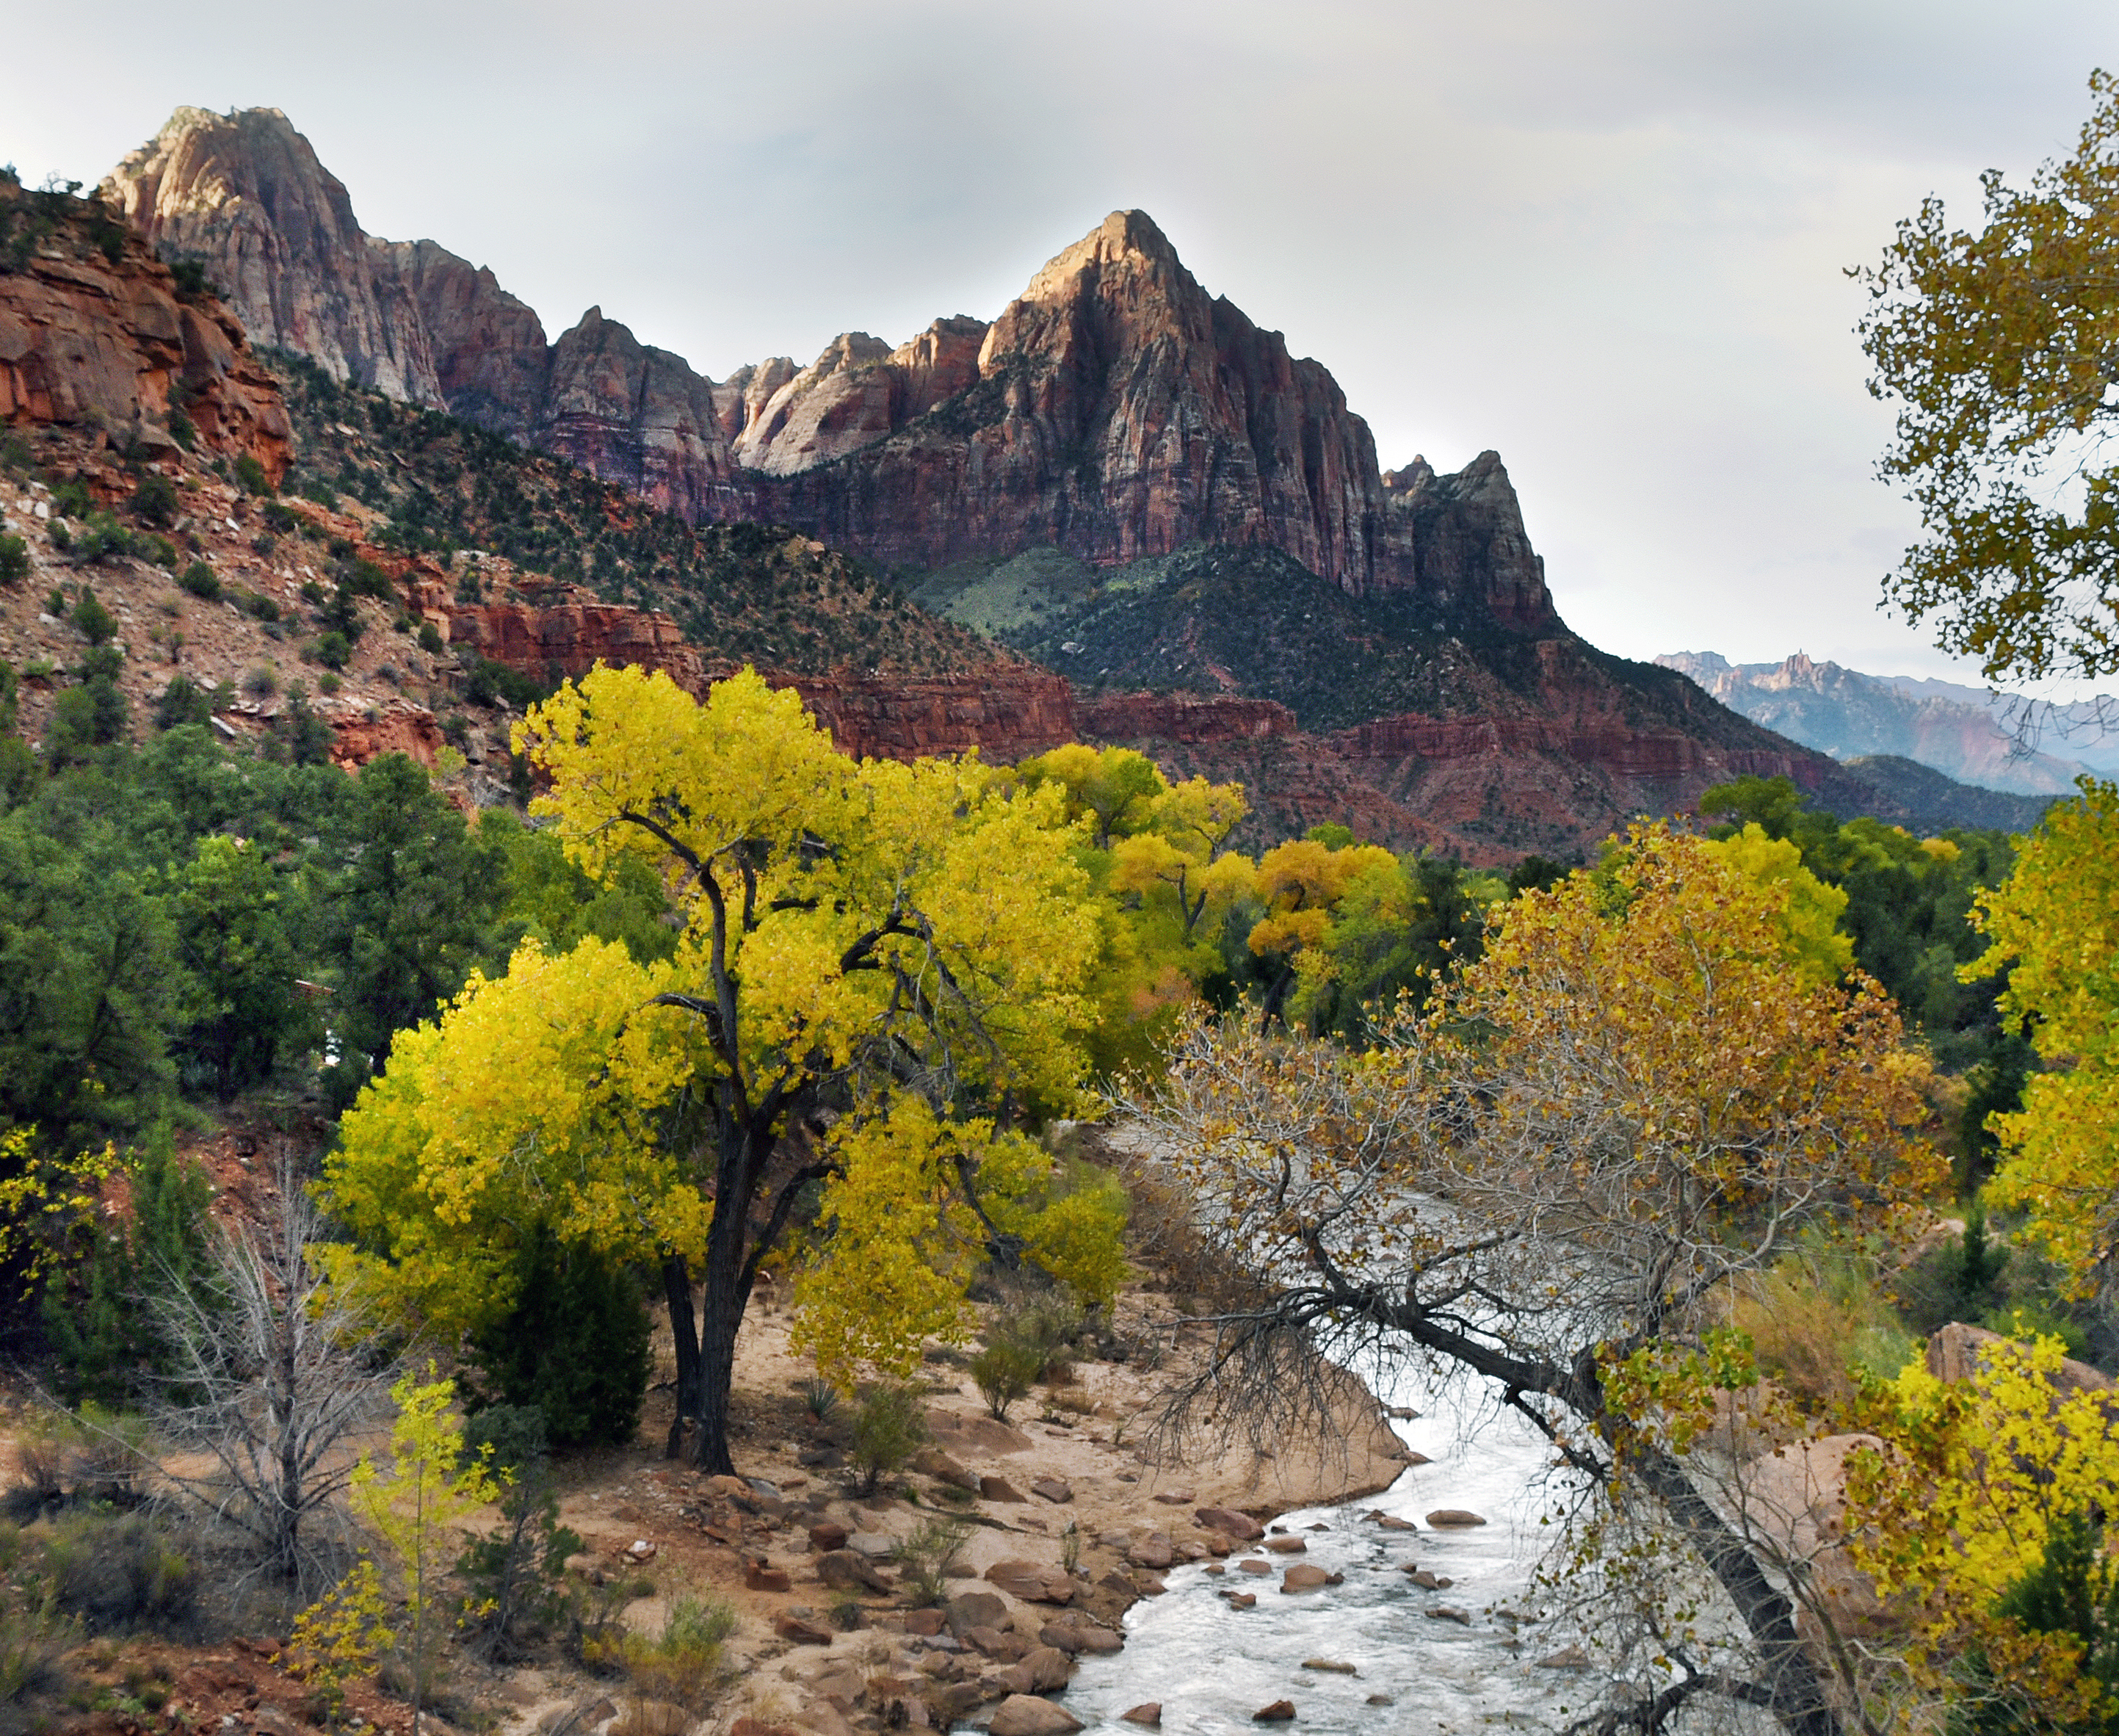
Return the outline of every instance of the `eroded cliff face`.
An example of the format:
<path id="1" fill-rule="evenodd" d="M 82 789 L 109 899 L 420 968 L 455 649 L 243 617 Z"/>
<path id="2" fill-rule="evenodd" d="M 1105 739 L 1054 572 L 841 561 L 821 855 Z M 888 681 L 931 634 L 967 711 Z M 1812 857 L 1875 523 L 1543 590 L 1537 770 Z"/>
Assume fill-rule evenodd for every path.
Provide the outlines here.
<path id="1" fill-rule="evenodd" d="M 537 316 L 480 269 L 430 241 L 387 244 L 360 231 L 345 189 L 279 110 L 181 110 L 104 183 L 149 240 L 208 266 L 256 341 L 308 355 L 333 372 L 563 456 L 696 520 L 785 522 L 869 558 L 930 569 L 1054 545 L 1098 566 L 1124 563 L 1203 542 L 1279 547 L 1316 576 L 1356 596 L 1425 588 L 1522 627 L 1553 620 L 1540 564 L 1484 494 L 1487 476 L 1380 475 L 1370 432 L 1325 369 L 1202 288 L 1146 213 L 1119 211 L 1045 266 L 995 320 L 946 318 L 896 348 L 865 333 L 842 334 L 807 368 L 774 357 L 717 384 L 595 309 L 549 346 Z"/>
<path id="2" fill-rule="evenodd" d="M 255 343 L 312 357 L 339 379 L 350 378 L 403 400 L 437 407 L 444 405 L 424 322 L 406 290 L 357 225 L 345 188 L 320 164 L 308 142 L 277 109 L 250 109 L 221 116 L 188 106 L 177 109 L 155 137 L 127 157 L 98 189 L 164 255 L 202 262 Z"/>
<path id="3" fill-rule="evenodd" d="M 276 480 L 288 467 L 292 429 L 276 384 L 252 355 L 237 319 L 211 295 L 182 294 L 169 272 L 144 245 L 87 202 L 28 192 L 0 181 L 0 235 L 29 233 L 34 239 L 19 269 L 0 272 L 0 425 L 49 425 L 95 431 L 120 446 L 173 453 L 172 409 L 179 407 L 208 451 L 256 458 Z"/>

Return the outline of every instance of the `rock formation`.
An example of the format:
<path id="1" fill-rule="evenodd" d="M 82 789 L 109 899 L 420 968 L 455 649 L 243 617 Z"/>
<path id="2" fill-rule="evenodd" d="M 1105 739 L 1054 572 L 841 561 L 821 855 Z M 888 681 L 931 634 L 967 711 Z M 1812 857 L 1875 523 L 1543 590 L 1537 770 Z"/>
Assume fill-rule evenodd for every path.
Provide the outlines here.
<path id="1" fill-rule="evenodd" d="M 120 446 L 174 451 L 172 409 L 180 409 L 209 451 L 256 458 L 275 480 L 285 471 L 290 455 L 290 425 L 276 383 L 250 353 L 242 329 L 224 306 L 209 296 L 181 293 L 169 270 L 95 206 L 60 194 L 30 193 L 0 180 L 0 242 L 14 234 L 26 240 L 19 268 L 0 267 L 0 425 L 51 425 L 95 429 Z"/>
<path id="2" fill-rule="evenodd" d="M 548 347 L 536 316 L 492 278 L 431 241 L 389 244 L 361 233 L 341 185 L 278 110 L 179 111 L 104 182 L 104 190 L 149 239 L 217 273 L 254 340 L 310 355 L 332 371 L 560 454 L 697 521 L 749 518 L 788 523 L 872 559 L 930 568 L 1052 545 L 1103 566 L 1203 543 L 1272 545 L 1352 595 L 1417 589 L 1524 628 L 1554 621 L 1540 564 L 1490 495 L 1499 462 L 1486 456 L 1458 478 L 1438 478 L 1421 462 L 1384 478 L 1369 430 L 1325 369 L 1202 288 L 1144 212 L 1119 211 L 1046 265 L 994 322 L 946 318 L 896 349 L 865 333 L 842 334 L 805 369 L 777 357 L 716 384 L 595 309 Z"/>
<path id="3" fill-rule="evenodd" d="M 155 137 L 126 158 L 98 189 L 164 257 L 199 260 L 223 290 L 253 343 L 308 356 L 334 374 L 414 403 L 443 406 L 424 321 L 391 267 L 387 248 L 371 245 L 355 220 L 345 188 L 320 164 L 309 144 L 276 109 L 250 109 L 221 115 L 180 106 Z"/>

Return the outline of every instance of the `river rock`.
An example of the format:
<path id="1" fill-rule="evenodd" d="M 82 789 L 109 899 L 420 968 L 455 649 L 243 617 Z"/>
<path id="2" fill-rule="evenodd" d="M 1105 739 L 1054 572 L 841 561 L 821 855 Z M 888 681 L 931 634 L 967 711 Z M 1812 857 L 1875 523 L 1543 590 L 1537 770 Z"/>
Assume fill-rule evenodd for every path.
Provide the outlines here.
<path id="1" fill-rule="evenodd" d="M 1297 1716 L 1291 1701 L 1282 1699 L 1272 1703 L 1254 1713 L 1252 1721 L 1258 1723 L 1291 1722 Z"/>
<path id="2" fill-rule="evenodd" d="M 1226 1591 L 1221 1594 L 1231 1608 L 1240 1609 L 1250 1609 L 1255 1606 L 1257 1600 L 1256 1594 L 1232 1591 Z"/>
<path id="3" fill-rule="evenodd" d="M 1468 1627 L 1472 1621 L 1470 1614 L 1463 1610 L 1448 1606 L 1433 1606 L 1423 1612 L 1428 1619 L 1451 1621 Z"/>
<path id="4" fill-rule="evenodd" d="M 1393 1406 L 1389 1408 L 1388 1414 L 1393 1420 L 1416 1420 L 1421 1414 L 1412 1408 L 1406 1406 Z"/>
<path id="5" fill-rule="evenodd" d="M 967 1630 L 976 1627 L 999 1630 L 1007 1626 L 1008 1608 L 1002 1597 L 990 1591 L 967 1590 L 950 1599 L 945 1606 L 951 1629 L 960 1639 L 966 1637 Z"/>
<path id="6" fill-rule="evenodd" d="M 1127 1558 L 1132 1565 L 1156 1570 L 1168 1569 L 1173 1563 L 1175 1556 L 1172 1542 L 1166 1534 L 1158 1531 L 1149 1533 L 1129 1548 Z"/>
<path id="7" fill-rule="evenodd" d="M 1236 1565 L 1240 1571 L 1259 1576 L 1268 1575 L 1273 1571 L 1269 1562 L 1257 1557 L 1247 1557 L 1238 1562 Z"/>
<path id="8" fill-rule="evenodd" d="M 1144 1702 L 1120 1715 L 1120 1720 L 1152 1728 L 1160 1727 L 1162 1720 L 1162 1706 L 1160 1702 Z"/>
<path id="9" fill-rule="evenodd" d="M 1488 1522 L 1481 1516 L 1468 1510 L 1454 1509 L 1441 1509 L 1426 1514 L 1426 1522 L 1430 1527 L 1440 1529 L 1483 1526 Z"/>
<path id="10" fill-rule="evenodd" d="M 1579 1670 L 1588 1668 L 1591 1660 L 1583 1648 L 1576 1644 L 1570 1644 L 1559 1651 L 1537 1660 L 1535 1667 L 1549 1669 Z"/>
<path id="11" fill-rule="evenodd" d="M 993 1564 L 986 1570 L 984 1577 L 1003 1591 L 1021 1601 L 1067 1604 L 1074 1596 L 1075 1582 L 1060 1566 L 1013 1558 Z"/>
<path id="12" fill-rule="evenodd" d="M 1276 1535 L 1265 1539 L 1264 1547 L 1269 1552 L 1283 1554 L 1306 1553 L 1306 1543 L 1301 1537 L 1291 1535 Z"/>
<path id="13" fill-rule="evenodd" d="M 1382 1529 L 1393 1531 L 1417 1532 L 1419 1529 L 1414 1522 L 1398 1516 L 1376 1511 L 1368 1516 Z"/>
<path id="14" fill-rule="evenodd" d="M 1032 1643 L 1018 1634 L 989 1626 L 976 1626 L 966 1628 L 959 1636 L 963 1643 L 974 1648 L 987 1657 L 1005 1664 L 1017 1662 L 1032 1649 Z"/>
<path id="15" fill-rule="evenodd" d="M 1420 1568 L 1416 1566 L 1404 1569 L 1412 1583 L 1426 1590 L 1433 1590 L 1446 1589 L 1454 1583 L 1449 1577 L 1435 1576 L 1431 1571 Z"/>
<path id="16" fill-rule="evenodd" d="M 1017 1692 L 1004 1699 L 995 1713 L 989 1726 L 990 1736 L 1068 1736 L 1085 1728 L 1081 1722 L 1062 1707 L 1041 1697 Z"/>
<path id="17" fill-rule="evenodd" d="M 1073 1493 L 1068 1482 L 1055 1478 L 1041 1477 L 1033 1480 L 1030 1487 L 1032 1493 L 1056 1505 L 1072 1502 Z"/>
<path id="18" fill-rule="evenodd" d="M 1004 1478 L 996 1474 L 987 1474 L 978 1478 L 978 1492 L 981 1498 L 993 1502 L 1019 1504 L 1025 1502 L 1026 1497 Z"/>
<path id="19" fill-rule="evenodd" d="M 1217 1531 L 1242 1542 L 1255 1541 L 1264 1535 L 1264 1529 L 1248 1516 L 1231 1509 L 1218 1507 L 1202 1507 L 1194 1514 L 1194 1523 L 1202 1527 Z"/>
<path id="20" fill-rule="evenodd" d="M 1354 1676 L 1358 1674 L 1357 1666 L 1351 1663 L 1319 1658 L 1311 1658 L 1304 1661 L 1301 1667 L 1305 1669 L 1318 1672 Z"/>
<path id="21" fill-rule="evenodd" d="M 1046 1693 L 1065 1687 L 1072 1673 L 1072 1661 L 1066 1653 L 1050 1645 L 1041 1645 L 1031 1650 L 1013 1669 L 1027 1673 L 1029 1683 L 1026 1692 Z"/>
<path id="22" fill-rule="evenodd" d="M 1107 1628 L 1082 1625 L 1058 1627 L 1047 1627 L 1042 1636 L 1046 1643 L 1073 1653 L 1101 1655 L 1114 1655 L 1123 1650 L 1123 1636 Z M 1066 1644 L 1054 1635 L 1065 1636 Z"/>
<path id="23" fill-rule="evenodd" d="M 1322 1568 L 1311 1564 L 1303 1563 L 1290 1567 L 1283 1576 L 1281 1589 L 1282 1594 L 1294 1594 L 1321 1588 L 1331 1583 L 1333 1576 Z"/>

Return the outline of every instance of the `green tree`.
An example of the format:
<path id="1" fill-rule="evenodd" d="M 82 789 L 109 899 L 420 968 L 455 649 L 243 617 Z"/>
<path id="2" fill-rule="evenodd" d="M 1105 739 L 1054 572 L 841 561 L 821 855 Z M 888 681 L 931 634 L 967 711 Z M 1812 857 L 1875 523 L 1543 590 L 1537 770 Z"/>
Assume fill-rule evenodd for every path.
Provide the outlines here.
<path id="1" fill-rule="evenodd" d="M 1871 299 L 1860 333 L 1876 370 L 1871 392 L 1899 403 L 1895 440 L 1879 466 L 1884 479 L 1903 485 L 1921 512 L 1924 536 L 1886 582 L 1887 594 L 1915 623 L 1931 619 L 1944 649 L 1978 658 L 1989 680 L 2034 680 L 2057 674 L 2092 678 L 2119 670 L 2119 570 L 2111 555 L 2119 522 L 2119 472 L 2103 448 L 2119 410 L 2111 394 L 2110 360 L 2119 336 L 2119 81 L 2101 71 L 2089 82 L 2094 106 L 2071 155 L 2040 165 L 2024 188 L 2010 187 L 1997 169 L 1982 175 L 1983 223 L 1974 230 L 1951 226 L 1942 200 L 1931 195 L 1899 229 L 1880 264 L 1860 273 Z"/>
<path id="2" fill-rule="evenodd" d="M 206 1083 L 224 1101 L 270 1078 L 281 1054 L 305 1049 L 322 1034 L 313 1005 L 297 988 L 295 952 L 283 911 L 285 895 L 278 872 L 262 852 L 245 841 L 214 834 L 202 839 L 192 860 L 174 877 L 169 903 L 179 947 L 195 986 L 190 1016 L 173 1034 L 174 1045 L 188 1081 Z"/>
<path id="3" fill-rule="evenodd" d="M 477 1360 L 492 1394 L 508 1406 L 532 1408 L 543 1418 L 546 1437 L 554 1446 L 619 1445 L 630 1441 L 637 1427 L 648 1378 L 649 1321 L 640 1288 L 632 1274 L 586 1243 L 563 1248 L 549 1227 L 539 1224 L 526 1239 L 518 1256 L 522 1268 L 512 1309 L 475 1339 Z"/>

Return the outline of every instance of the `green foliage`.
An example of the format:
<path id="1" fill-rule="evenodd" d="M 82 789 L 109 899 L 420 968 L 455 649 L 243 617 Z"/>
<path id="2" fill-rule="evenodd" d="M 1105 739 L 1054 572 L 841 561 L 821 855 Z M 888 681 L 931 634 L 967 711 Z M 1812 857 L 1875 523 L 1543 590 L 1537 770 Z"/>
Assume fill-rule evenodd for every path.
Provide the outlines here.
<path id="1" fill-rule="evenodd" d="M 417 637 L 417 643 L 421 651 L 430 656 L 440 656 L 446 648 L 446 643 L 436 625 L 431 620 L 421 623 Z"/>
<path id="2" fill-rule="evenodd" d="M 155 1317 L 161 1297 L 195 1286 L 209 1269 L 211 1188 L 202 1169 L 177 1158 L 167 1128 L 158 1128 L 125 1166 L 131 1209 L 117 1222 L 99 1224 L 90 1246 L 73 1250 L 73 1263 L 47 1280 L 43 1301 L 44 1320 L 69 1395 L 117 1404 L 133 1396 L 141 1376 L 166 1369 L 168 1353 L 155 1333 Z"/>
<path id="3" fill-rule="evenodd" d="M 2095 1687 L 2098 1708 L 2089 1716 L 2055 1723 L 2019 1692 L 1996 1692 L 1987 1657 L 1976 1654 L 1968 1662 L 1962 1723 L 1968 1736 L 2014 1736 L 2031 1728 L 2054 1732 L 2056 1736 L 2112 1736 L 2119 1732 L 2119 1571 L 2104 1550 L 2105 1526 L 2086 1515 L 2070 1515 L 2054 1525 L 2038 1564 L 2009 1589 L 1996 1605 L 1995 1615 L 2033 1634 L 2065 1636 L 2080 1648 L 2074 1663 L 2080 1687 Z"/>
<path id="4" fill-rule="evenodd" d="M 79 1618 L 90 1632 L 128 1633 L 142 1630 L 181 1633 L 188 1625 L 197 1599 L 198 1576 L 189 1560 L 171 1546 L 149 1516 L 90 1511 L 71 1512 L 53 1521 L 44 1542 L 44 1566 L 57 1608 Z"/>
<path id="5" fill-rule="evenodd" d="M 926 1520 L 896 1551 L 896 1558 L 901 1565 L 901 1582 L 908 1604 L 914 1608 L 936 1607 L 948 1601 L 951 1571 L 973 1533 L 973 1526 L 960 1520 L 939 1516 Z"/>
<path id="6" fill-rule="evenodd" d="M 117 621 L 100 602 L 91 588 L 83 587 L 71 616 L 72 624 L 95 646 L 101 646 L 114 637 L 117 630 Z"/>
<path id="7" fill-rule="evenodd" d="M 183 725 L 208 726 L 216 708 L 216 696 L 198 687 L 182 674 L 172 677 L 157 699 L 152 721 L 157 732 Z"/>
<path id="8" fill-rule="evenodd" d="M 894 1383 L 879 1382 L 864 1395 L 851 1427 L 849 1445 L 853 1464 L 860 1474 L 860 1486 L 864 1493 L 874 1493 L 884 1477 L 900 1470 L 927 1441 L 930 1436 L 921 1400 L 914 1388 Z"/>
<path id="9" fill-rule="evenodd" d="M 475 1351 L 489 1387 L 506 1405 L 532 1409 L 541 1416 L 549 1440 L 556 1446 L 624 1444 L 636 1430 L 647 1382 L 650 1324 L 640 1288 L 630 1274 L 584 1245 L 562 1246 L 549 1228 L 540 1224 L 530 1233 L 518 1256 L 521 1272 L 513 1307 L 507 1315 L 478 1335 Z"/>
<path id="10" fill-rule="evenodd" d="M 551 695 L 552 687 L 498 661 L 480 657 L 473 661 L 466 686 L 466 698 L 472 703 L 489 707 L 500 704 L 521 710 L 538 703 Z"/>
<path id="11" fill-rule="evenodd" d="M 470 1591 L 466 1604 L 466 1622 L 486 1636 L 489 1651 L 502 1652 L 560 1618 L 566 1606 L 564 1576 L 567 1559 L 585 1548 L 581 1536 L 558 1523 L 559 1501 L 550 1473 L 543 1413 L 532 1407 L 494 1405 L 476 1413 L 465 1427 L 466 1451 L 489 1450 L 490 1461 L 506 1483 L 500 1498 L 501 1526 L 471 1542 L 457 1566 Z"/>
<path id="12" fill-rule="evenodd" d="M 679 1595 L 670 1604 L 661 1634 L 651 1639 L 638 1634 L 626 1634 L 619 1643 L 619 1659 L 637 1692 L 643 1697 L 699 1710 L 704 1707 L 723 1673 L 723 1646 L 739 1625 L 733 1608 L 716 1601 Z"/>
<path id="13" fill-rule="evenodd" d="M 131 510 L 141 523 L 155 530 L 165 530 L 173 523 L 181 510 L 181 499 L 175 485 L 165 476 L 151 472 L 141 478 L 129 502 Z"/>
<path id="14" fill-rule="evenodd" d="M 178 583 L 190 594 L 208 601 L 218 601 L 222 594 L 222 586 L 210 566 L 204 560 L 194 560 L 179 575 Z"/>
<path id="15" fill-rule="evenodd" d="M 1036 1349 L 1003 1335 L 985 1345 L 970 1359 L 969 1369 L 992 1417 L 1005 1423 L 1011 1405 L 1026 1395 L 1042 1371 L 1045 1360 Z"/>
<path id="16" fill-rule="evenodd" d="M 610 875 L 598 881 L 568 857 L 558 833 L 549 828 L 526 826 L 511 810 L 494 807 L 480 815 L 478 840 L 504 852 L 507 862 L 505 919 L 511 935 L 535 939 L 554 954 L 569 951 L 585 937 L 624 945 L 635 962 L 644 964 L 673 957 L 679 935 L 676 915 L 652 866 L 636 857 L 621 858 Z"/>
<path id="17" fill-rule="evenodd" d="M 18 583 L 27 576 L 31 568 L 27 543 L 21 536 L 10 533 L 0 536 L 0 584 L 12 585 Z"/>
<path id="18" fill-rule="evenodd" d="M 323 633 L 315 642 L 311 649 L 315 660 L 333 671 L 344 670 L 350 657 L 351 648 L 345 634 L 335 629 Z"/>
<path id="19" fill-rule="evenodd" d="M 244 490 L 256 496 L 268 497 L 276 493 L 269 476 L 261 462 L 246 453 L 237 458 L 234 466 L 235 479 Z"/>
<path id="20" fill-rule="evenodd" d="M 217 835 L 202 839 L 192 859 L 175 875 L 169 901 L 180 954 L 196 984 L 188 1019 L 172 1033 L 183 1083 L 193 1088 L 210 1088 L 223 1102 L 271 1077 L 281 1055 L 303 1053 L 322 1037 L 313 1003 L 295 988 L 296 957 L 282 875 L 262 852 L 239 840 Z"/>

